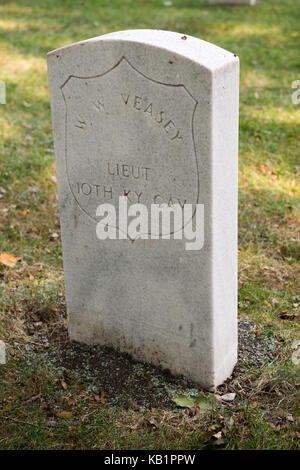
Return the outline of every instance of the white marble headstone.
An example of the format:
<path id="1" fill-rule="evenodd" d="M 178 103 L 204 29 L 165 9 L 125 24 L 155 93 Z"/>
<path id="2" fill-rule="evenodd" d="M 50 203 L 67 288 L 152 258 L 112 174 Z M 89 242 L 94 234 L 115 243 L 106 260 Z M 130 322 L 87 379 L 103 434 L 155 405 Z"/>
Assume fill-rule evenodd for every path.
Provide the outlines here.
<path id="1" fill-rule="evenodd" d="M 6 364 L 6 347 L 5 343 L 1 340 L 0 341 L 0 365 Z"/>
<path id="2" fill-rule="evenodd" d="M 131 354 L 136 359 L 156 364 L 193 379 L 204 387 L 220 384 L 230 375 L 237 359 L 237 168 L 238 146 L 238 84 L 239 62 L 235 55 L 214 45 L 192 37 L 172 32 L 151 30 L 138 30 L 112 33 L 55 50 L 48 54 L 48 67 L 59 198 L 69 329 L 71 339 L 86 343 L 108 345 Z M 128 204 L 142 203 L 149 207 L 153 203 L 204 203 L 204 247 L 199 251 L 186 251 L 183 240 L 99 240 L 96 235 L 98 204 L 110 203 L 118 207 L 118 198 L 127 195 Z"/>
<path id="3" fill-rule="evenodd" d="M 256 0 L 209 0 L 209 3 L 212 4 L 220 4 L 237 5 L 254 5 L 256 4 Z"/>

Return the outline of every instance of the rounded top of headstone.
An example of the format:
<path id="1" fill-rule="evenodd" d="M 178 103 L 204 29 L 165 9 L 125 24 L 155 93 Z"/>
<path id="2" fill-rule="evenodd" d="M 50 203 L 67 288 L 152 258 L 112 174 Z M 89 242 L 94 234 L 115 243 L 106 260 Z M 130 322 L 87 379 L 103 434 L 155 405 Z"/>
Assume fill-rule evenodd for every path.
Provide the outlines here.
<path id="1" fill-rule="evenodd" d="M 49 52 L 48 57 L 52 55 L 64 52 L 77 47 L 81 47 L 85 45 L 100 43 L 103 41 L 137 43 L 156 48 L 177 54 L 200 64 L 209 70 L 214 71 L 240 59 L 236 55 L 215 45 L 197 38 L 179 33 L 170 31 L 140 29 L 142 30 L 128 30 L 110 33 L 83 41 L 78 42 Z"/>

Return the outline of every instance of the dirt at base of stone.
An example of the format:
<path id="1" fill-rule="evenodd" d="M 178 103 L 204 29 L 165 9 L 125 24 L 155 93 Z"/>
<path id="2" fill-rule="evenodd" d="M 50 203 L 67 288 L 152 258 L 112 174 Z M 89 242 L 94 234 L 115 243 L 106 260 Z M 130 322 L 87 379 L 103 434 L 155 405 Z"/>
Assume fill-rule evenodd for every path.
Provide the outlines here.
<path id="1" fill-rule="evenodd" d="M 137 409 L 143 408 L 147 409 L 156 408 L 173 409 L 177 407 L 171 399 L 181 393 L 192 396 L 197 395 L 201 392 L 198 385 L 182 377 L 173 376 L 169 371 L 133 360 L 128 354 L 120 353 L 110 348 L 98 345 L 92 346 L 69 341 L 67 331 L 63 330 L 52 339 L 50 349 L 47 354 L 49 361 L 64 374 L 74 374 L 83 381 L 92 392 L 99 395 L 104 392 L 106 405 Z M 273 334 L 266 329 L 262 330 L 251 320 L 243 317 L 239 322 L 239 349 L 238 362 L 231 376 L 220 389 L 224 393 L 231 388 L 229 384 L 247 369 L 258 368 L 266 365 L 276 357 L 276 340 Z"/>

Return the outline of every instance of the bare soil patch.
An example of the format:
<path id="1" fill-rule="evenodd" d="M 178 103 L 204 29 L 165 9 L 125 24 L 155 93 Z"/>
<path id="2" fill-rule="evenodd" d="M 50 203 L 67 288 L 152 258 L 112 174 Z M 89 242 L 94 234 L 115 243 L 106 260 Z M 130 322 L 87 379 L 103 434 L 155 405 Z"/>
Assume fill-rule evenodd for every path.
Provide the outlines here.
<path id="1" fill-rule="evenodd" d="M 62 329 L 52 338 L 44 356 L 65 377 L 74 375 L 78 380 L 82 380 L 94 393 L 100 396 L 104 394 L 106 404 L 110 406 L 121 406 L 125 408 L 143 408 L 147 409 L 156 408 L 173 409 L 177 407 L 171 399 L 181 393 L 191 395 L 197 395 L 202 391 L 198 385 L 182 376 L 174 376 L 167 370 L 133 360 L 129 355 L 115 351 L 111 348 L 97 345 L 92 346 L 69 341 L 66 329 Z M 261 329 L 251 320 L 247 318 L 239 319 L 239 351 L 238 362 L 231 377 L 217 390 L 223 393 L 232 390 L 230 385 L 238 379 L 245 371 L 262 367 L 275 359 L 277 348 L 277 342 L 271 331 L 266 328 Z"/>

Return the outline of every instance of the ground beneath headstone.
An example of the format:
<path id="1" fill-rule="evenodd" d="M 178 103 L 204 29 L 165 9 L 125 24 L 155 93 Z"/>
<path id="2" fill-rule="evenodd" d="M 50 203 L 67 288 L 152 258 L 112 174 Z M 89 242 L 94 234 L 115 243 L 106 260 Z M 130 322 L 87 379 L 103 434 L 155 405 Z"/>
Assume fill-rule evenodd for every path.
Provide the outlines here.
<path id="1" fill-rule="evenodd" d="M 105 403 L 109 406 L 121 406 L 127 408 L 155 408 L 173 409 L 177 406 L 171 399 L 181 393 L 192 396 L 198 395 L 201 390 L 198 385 L 182 377 L 176 377 L 166 370 L 133 360 L 130 356 L 107 347 L 86 345 L 75 342 L 70 342 L 66 330 L 61 330 L 51 341 L 47 354 L 50 361 L 63 375 L 73 374 L 79 379 L 86 383 L 92 392 L 99 395 L 105 394 Z M 252 320 L 245 318 L 239 320 L 239 351 L 238 362 L 231 377 L 223 385 L 218 388 L 218 392 L 227 393 L 233 390 L 233 385 L 246 370 L 263 367 L 276 358 L 276 339 L 268 329 L 260 329 Z"/>

